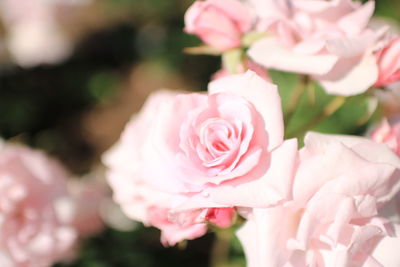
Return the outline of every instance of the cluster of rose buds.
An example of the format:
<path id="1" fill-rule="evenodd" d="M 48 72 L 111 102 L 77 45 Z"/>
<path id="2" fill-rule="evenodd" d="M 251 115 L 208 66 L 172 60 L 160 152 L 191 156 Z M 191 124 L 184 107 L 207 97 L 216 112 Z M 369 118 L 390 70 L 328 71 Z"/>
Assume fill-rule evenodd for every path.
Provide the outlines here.
<path id="1" fill-rule="evenodd" d="M 207 93 L 185 93 L 170 91 L 159 91 L 151 95 L 140 112 L 128 123 L 117 144 L 104 155 L 103 162 L 108 168 L 107 178 L 114 192 L 114 199 L 129 217 L 161 230 L 161 240 L 164 245 L 173 245 L 185 239 L 193 239 L 204 235 L 211 224 L 216 228 L 227 228 L 239 223 L 238 216 L 245 221 L 237 233 L 244 249 L 249 267 L 353 266 L 400 266 L 400 258 L 394 249 L 400 245 L 400 123 L 394 118 L 387 119 L 367 137 L 323 134 L 309 131 L 304 138 L 304 147 L 299 147 L 299 138 L 285 139 L 284 119 L 278 87 L 270 82 L 267 71 L 272 69 L 300 74 L 320 84 L 326 93 L 344 97 L 366 93 L 371 87 L 380 90 L 397 84 L 400 78 L 400 37 L 388 35 L 388 27 L 373 29 L 368 26 L 374 10 L 374 1 L 363 4 L 349 0 L 314 1 L 294 0 L 207 0 L 194 2 L 185 15 L 185 31 L 198 36 L 206 45 L 186 50 L 192 53 L 221 54 L 223 68 L 209 85 Z"/>

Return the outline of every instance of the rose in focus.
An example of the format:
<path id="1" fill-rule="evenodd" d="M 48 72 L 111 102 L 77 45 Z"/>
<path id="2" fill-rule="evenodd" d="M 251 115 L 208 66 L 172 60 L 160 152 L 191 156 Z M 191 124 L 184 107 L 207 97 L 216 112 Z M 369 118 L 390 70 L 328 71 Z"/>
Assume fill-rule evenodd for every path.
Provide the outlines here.
<path id="1" fill-rule="evenodd" d="M 289 187 L 296 158 L 297 145 L 293 139 L 283 143 L 283 123 L 280 99 L 276 86 L 267 82 L 252 72 L 246 73 L 219 79 L 209 84 L 209 94 L 178 94 L 170 92 L 159 92 L 151 96 L 140 113 L 127 126 L 119 142 L 104 158 L 105 164 L 110 168 L 108 180 L 114 191 L 114 197 L 130 217 L 162 229 L 159 223 L 151 223 L 152 213 L 156 211 L 163 215 L 156 218 L 167 218 L 169 223 L 190 228 L 188 236 L 192 238 L 205 233 L 204 222 L 210 222 L 222 226 L 230 225 L 230 221 L 233 217 L 232 208 L 236 206 L 258 205 L 269 206 L 288 198 Z M 258 195 L 252 194 L 250 188 L 266 187 L 266 191 Z M 161 236 L 167 236 L 168 228 Z"/>

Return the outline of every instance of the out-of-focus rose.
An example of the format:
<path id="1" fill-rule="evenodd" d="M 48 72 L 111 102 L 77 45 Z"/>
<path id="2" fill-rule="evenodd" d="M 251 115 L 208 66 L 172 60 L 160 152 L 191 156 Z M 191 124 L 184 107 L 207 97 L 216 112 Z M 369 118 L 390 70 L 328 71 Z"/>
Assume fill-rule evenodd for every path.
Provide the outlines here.
<path id="1" fill-rule="evenodd" d="M 379 70 L 379 76 L 374 86 L 383 87 L 389 84 L 400 80 L 400 37 L 398 37 L 393 40 L 386 46 L 376 54 Z"/>
<path id="2" fill-rule="evenodd" d="M 64 222 L 57 205 L 58 201 L 67 197 L 66 174 L 62 167 L 56 162 L 48 158 L 42 153 L 21 146 L 2 144 L 0 151 L 0 215 L 1 219 L 0 226 L 0 266 L 9 267 L 21 266 L 34 267 L 52 266 L 56 262 L 64 258 L 70 251 L 76 239 L 76 231 L 68 223 Z"/>
<path id="3" fill-rule="evenodd" d="M 89 0 L 2 0 L 0 3 L 0 14 L 6 30 L 5 45 L 11 55 L 16 63 L 24 67 L 30 67 L 41 64 L 52 64 L 57 63 L 66 58 L 72 52 L 72 45 L 71 41 L 62 31 L 59 20 L 63 8 L 88 4 Z"/>
<path id="4" fill-rule="evenodd" d="M 152 95 L 140 113 L 127 125 L 118 144 L 105 156 L 104 161 L 109 168 L 108 180 L 114 191 L 114 198 L 131 218 L 153 225 L 149 220 L 149 210 L 166 209 L 172 215 L 169 219 L 181 225 L 195 225 L 191 223 L 182 223 L 182 216 L 178 213 L 191 214 L 189 221 L 209 222 L 222 226 L 231 224 L 231 208 L 238 206 L 268 206 L 287 199 L 297 154 L 297 144 L 293 139 L 283 143 L 283 121 L 279 95 L 276 87 L 251 72 L 245 74 L 234 75 L 216 80 L 210 84 L 208 94 L 179 94 L 168 92 L 159 92 Z M 266 193 L 253 194 L 252 189 L 265 186 Z"/>
<path id="5" fill-rule="evenodd" d="M 379 126 L 374 129 L 371 134 L 371 138 L 375 141 L 380 143 L 384 143 L 388 145 L 388 147 L 400 157 L 400 120 L 398 119 L 390 121 L 390 122 L 386 119 L 381 122 Z"/>
<path id="6" fill-rule="evenodd" d="M 7 41 L 7 47 L 16 62 L 20 65 L 26 67 L 30 67 L 42 64 L 53 64 L 62 60 L 68 56 L 72 50 L 70 42 L 60 31 L 55 25 L 51 25 L 40 22 L 37 23 L 29 22 L 16 25 L 15 24 L 9 34 Z"/>
<path id="7" fill-rule="evenodd" d="M 377 262 L 382 259 L 382 251 L 374 252 L 376 244 L 381 251 L 393 241 L 398 244 L 399 238 L 392 238 L 392 226 L 386 218 L 379 217 L 378 210 L 400 190 L 400 159 L 384 145 L 372 141 L 366 138 L 326 135 L 309 132 L 305 139 L 305 146 L 300 152 L 300 163 L 293 183 L 292 202 L 265 209 L 255 209 L 248 215 L 248 221 L 238 233 L 245 250 L 249 267 L 329 266 L 333 267 L 358 266 L 382 266 Z M 398 261 L 392 266 L 398 266 L 400 262 Z"/>
<path id="8" fill-rule="evenodd" d="M 197 35 L 207 44 L 217 49 L 222 51 L 238 47 L 241 45 L 241 38 L 243 34 L 251 29 L 252 23 L 251 15 L 244 5 L 239 0 L 207 0 L 205 1 L 196 1 L 188 10 L 185 15 L 185 31 L 188 33 Z"/>
<path id="9" fill-rule="evenodd" d="M 384 33 L 385 29 L 374 31 L 367 27 L 370 18 L 374 9 L 374 2 L 370 1 L 363 5 L 361 3 L 348 0 L 342 0 L 326 1 L 322 0 L 310 1 L 298 1 L 248 0 L 256 9 L 260 19 L 258 27 L 260 31 L 266 31 L 269 36 L 253 45 L 248 52 L 251 58 L 258 63 L 266 67 L 281 70 L 311 75 L 314 79 L 318 80 L 328 93 L 348 96 L 364 92 L 378 80 L 378 67 L 373 53 Z M 266 10 L 265 5 L 273 7 Z"/>

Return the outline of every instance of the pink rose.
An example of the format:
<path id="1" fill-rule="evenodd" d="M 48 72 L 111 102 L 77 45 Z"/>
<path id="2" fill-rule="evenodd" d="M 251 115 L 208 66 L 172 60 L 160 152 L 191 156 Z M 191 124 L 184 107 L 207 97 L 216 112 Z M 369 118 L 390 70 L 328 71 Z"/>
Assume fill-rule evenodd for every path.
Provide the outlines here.
<path id="1" fill-rule="evenodd" d="M 63 220 L 62 212 L 59 208 L 58 202 L 67 197 L 66 174 L 62 167 L 55 161 L 46 157 L 43 153 L 20 146 L 2 143 L 0 157 L 0 192 L 0 212 L 1 216 L 0 231 L 1 235 L 0 246 L 0 266 L 4 267 L 23 266 L 32 267 L 51 266 L 58 261 L 64 258 L 70 251 L 75 242 L 76 234 L 75 230 Z"/>
<path id="2" fill-rule="evenodd" d="M 379 76 L 374 86 L 381 87 L 385 86 L 389 84 L 400 80 L 400 37 L 393 40 L 386 46 L 376 54 L 379 70 Z"/>
<path id="3" fill-rule="evenodd" d="M 187 11 L 185 15 L 185 32 L 198 35 L 205 43 L 222 51 L 238 47 L 241 45 L 241 38 L 244 33 L 250 30 L 252 23 L 252 19 L 249 12 L 241 2 L 237 0 L 208 0 L 204 1 L 196 1 Z"/>
<path id="4" fill-rule="evenodd" d="M 216 80 L 210 84 L 208 94 L 177 94 L 169 92 L 159 92 L 151 96 L 140 113 L 129 122 L 119 142 L 104 158 L 105 164 L 110 168 L 108 180 L 114 191 L 114 198 L 131 218 L 153 225 L 149 220 L 149 209 L 167 210 L 170 215 L 169 220 L 184 226 L 196 225 L 192 222 L 210 222 L 220 226 L 229 225 L 233 217 L 232 208 L 236 206 L 260 205 L 263 207 L 277 203 L 288 198 L 293 171 L 296 162 L 297 146 L 295 140 L 283 141 L 283 121 L 279 95 L 276 87 L 251 72 L 245 74 L 234 75 Z M 266 187 L 267 193 L 255 194 L 251 193 L 253 188 Z M 188 214 L 192 216 L 183 224 L 180 214 Z"/>
<path id="5" fill-rule="evenodd" d="M 385 119 L 381 123 L 371 134 L 371 138 L 375 141 L 380 143 L 384 143 L 388 145 L 388 147 L 400 157 L 400 120 L 398 119 L 389 123 L 389 121 Z"/>
<path id="6" fill-rule="evenodd" d="M 378 266 L 390 243 L 399 243 L 399 238 L 393 238 L 392 226 L 388 220 L 379 216 L 378 210 L 400 190 L 400 159 L 384 145 L 373 142 L 365 138 L 327 135 L 310 133 L 305 138 L 305 146 L 300 152 L 300 163 L 293 182 L 292 201 L 285 204 L 263 209 L 257 208 L 247 215 L 248 219 L 243 228 L 239 230 L 238 235 L 244 247 L 249 267 L 312 266 L 344 266 Z M 399 257 L 394 257 L 398 260 L 392 267 L 400 264 Z M 375 248 L 383 251 L 375 251 Z"/>
<path id="7" fill-rule="evenodd" d="M 136 123 L 128 125 L 122 136 L 120 141 L 109 151 L 105 155 L 103 159 L 104 163 L 110 168 L 107 177 L 109 183 L 114 192 L 114 200 L 121 205 L 123 212 L 130 218 L 141 222 L 147 226 L 154 226 L 161 230 L 161 241 L 164 245 L 168 245 L 172 246 L 185 239 L 193 239 L 203 235 L 207 232 L 207 227 L 203 220 L 199 219 L 201 211 L 197 210 L 190 212 L 170 214 L 173 195 L 167 192 L 163 192 L 146 181 L 147 175 L 142 165 L 144 161 L 140 152 L 134 148 L 140 148 L 147 136 L 149 128 L 153 122 L 157 109 L 163 102 L 168 101 L 176 96 L 175 92 L 161 91 L 150 96 L 142 109 L 140 116 L 136 117 Z M 178 219 L 181 217 L 187 220 Z"/>
<path id="8" fill-rule="evenodd" d="M 378 68 L 373 52 L 383 35 L 384 30 L 372 31 L 367 26 L 374 9 L 374 2 L 370 1 L 363 5 L 358 2 L 347 0 L 323 1 L 325 0 L 307 1 L 300 0 L 296 1 L 249 0 L 255 6 L 260 18 L 258 28 L 262 31 L 266 31 L 269 36 L 253 45 L 248 52 L 251 58 L 258 63 L 268 68 L 311 75 L 314 79 L 318 80 L 328 93 L 347 96 L 362 93 L 375 83 L 378 77 Z M 266 2 L 273 6 L 274 13 L 261 8 Z"/>
<path id="9" fill-rule="evenodd" d="M 62 30 L 60 23 L 60 15 L 65 15 L 66 9 L 71 9 L 71 7 L 76 7 L 86 4 L 91 0 L 79 0 L 75 1 L 65 0 L 2 0 L 0 3 L 0 13 L 7 33 L 6 46 L 14 61 L 24 67 L 30 67 L 41 64 L 52 64 L 60 62 L 68 56 L 72 51 L 72 43 Z"/>

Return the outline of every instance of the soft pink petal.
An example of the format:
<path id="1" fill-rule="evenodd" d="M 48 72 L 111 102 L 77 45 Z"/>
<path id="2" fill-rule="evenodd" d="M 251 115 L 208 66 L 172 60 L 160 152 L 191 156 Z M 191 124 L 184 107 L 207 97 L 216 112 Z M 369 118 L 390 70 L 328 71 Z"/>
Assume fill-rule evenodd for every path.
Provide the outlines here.
<path id="1" fill-rule="evenodd" d="M 247 267 L 282 266 L 287 261 L 288 255 L 288 250 L 283 249 L 286 245 L 286 240 L 293 234 L 291 231 L 291 219 L 285 211 L 284 207 L 273 207 L 275 208 L 259 209 L 254 209 L 252 216 L 240 230 L 236 233 L 243 246 L 248 264 Z"/>
<path id="2" fill-rule="evenodd" d="M 296 53 L 291 48 L 287 48 L 274 37 L 268 37 L 256 43 L 249 49 L 248 54 L 255 62 L 267 68 L 277 69 L 285 71 L 316 75 L 322 75 L 328 73 L 334 66 L 338 59 L 337 56 L 328 54 L 322 55 L 312 55 Z"/>
<path id="3" fill-rule="evenodd" d="M 251 103 L 252 103 L 258 112 L 260 113 L 264 120 L 265 128 L 268 134 L 268 150 L 272 150 L 283 142 L 283 121 L 281 103 L 280 97 L 276 86 L 266 81 L 258 76 L 252 71 L 248 71 L 246 74 L 234 75 L 213 81 L 209 85 L 209 90 L 210 94 L 214 94 L 224 92 L 228 92 L 243 97 Z"/>
<path id="4" fill-rule="evenodd" d="M 400 266 L 400 255 L 399 251 L 400 245 L 400 227 L 399 223 L 394 225 L 395 228 L 396 236 L 392 237 L 385 237 L 379 242 L 377 246 L 373 252 L 372 256 L 378 260 L 384 267 L 396 267 Z"/>
<path id="5" fill-rule="evenodd" d="M 355 37 L 346 37 L 330 39 L 326 41 L 326 47 L 329 52 L 342 58 L 350 58 L 359 56 L 363 54 L 370 45 L 375 41 L 376 37 L 374 34 L 366 34 Z"/>
<path id="6" fill-rule="evenodd" d="M 367 26 L 375 8 L 375 2 L 373 1 L 369 1 L 360 8 L 339 20 L 338 24 L 340 28 L 344 31 L 349 35 L 353 35 L 360 34 Z"/>
<path id="7" fill-rule="evenodd" d="M 356 95 L 364 92 L 375 83 L 378 77 L 378 69 L 375 57 L 371 54 L 366 54 L 362 59 L 358 58 L 345 59 L 341 59 L 330 72 L 325 75 L 317 76 L 313 77 L 318 80 L 325 89 L 327 93 L 346 96 Z"/>
<path id="8" fill-rule="evenodd" d="M 245 224 L 238 230 L 236 234 L 242 245 L 246 258 L 246 267 L 257 267 L 264 266 L 260 262 L 260 249 L 258 245 L 257 238 L 259 235 L 256 223 L 252 220 L 247 220 Z"/>
<path id="9" fill-rule="evenodd" d="M 221 11 L 226 13 L 229 17 L 234 18 L 234 20 L 238 22 L 237 23 L 241 31 L 241 32 L 245 32 L 249 30 L 251 26 L 252 22 L 252 18 L 249 11 L 240 1 L 236 0 L 209 0 L 210 4 L 212 4 L 219 8 Z"/>
<path id="10" fill-rule="evenodd" d="M 223 206 L 266 207 L 276 204 L 290 197 L 291 185 L 293 175 L 297 162 L 297 142 L 294 138 L 286 141 L 279 147 L 272 152 L 270 157 L 271 162 L 268 171 L 260 178 L 252 181 L 244 182 L 230 182 L 205 190 L 201 193 L 189 198 L 183 203 L 176 208 L 179 209 L 193 209 L 203 207 Z"/>

